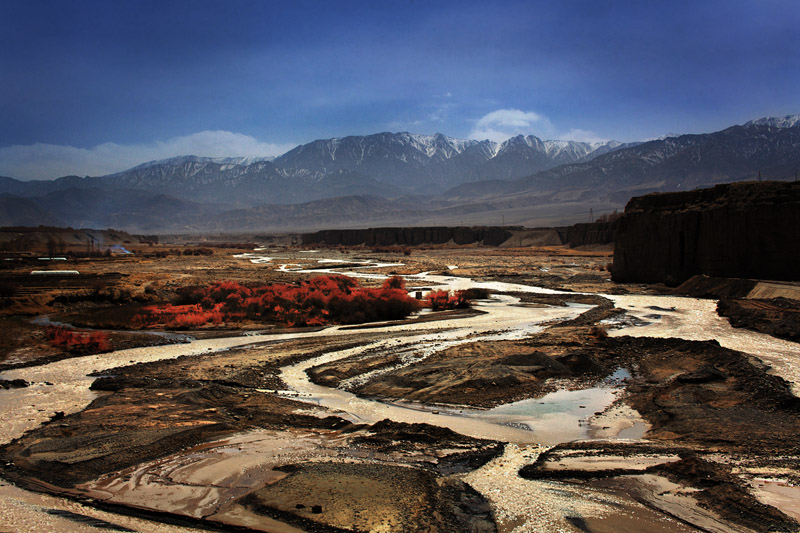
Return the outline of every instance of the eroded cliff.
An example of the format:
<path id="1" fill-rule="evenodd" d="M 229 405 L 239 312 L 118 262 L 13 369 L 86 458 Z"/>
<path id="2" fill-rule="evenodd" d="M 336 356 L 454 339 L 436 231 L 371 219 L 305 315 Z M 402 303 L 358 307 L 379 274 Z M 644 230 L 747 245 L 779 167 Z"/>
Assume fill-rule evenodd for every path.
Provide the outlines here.
<path id="1" fill-rule="evenodd" d="M 625 214 L 617 223 L 617 228 L 612 276 L 615 281 L 678 284 L 698 273 L 711 276 L 782 280 L 800 280 L 800 182 L 740 182 L 680 193 L 657 193 L 631 199 L 625 208 Z"/>
<path id="2" fill-rule="evenodd" d="M 499 227 L 495 226 L 469 227 L 443 227 L 394 227 L 359 229 L 324 230 L 315 233 L 303 234 L 302 239 L 303 244 L 348 245 L 384 246 L 399 245 L 440 244 L 451 242 L 460 245 L 478 243 L 491 246 L 498 246 L 510 238 L 513 230 L 520 230 L 520 227 Z"/>

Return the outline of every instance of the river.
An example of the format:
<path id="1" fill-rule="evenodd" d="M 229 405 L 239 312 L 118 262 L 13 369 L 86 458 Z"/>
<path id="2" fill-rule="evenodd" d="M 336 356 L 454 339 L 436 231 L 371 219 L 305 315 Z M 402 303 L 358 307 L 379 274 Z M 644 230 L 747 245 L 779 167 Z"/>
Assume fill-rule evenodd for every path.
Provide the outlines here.
<path id="1" fill-rule="evenodd" d="M 386 418 L 406 422 L 422 422 L 446 427 L 470 436 L 496 439 L 509 443 L 505 465 L 520 463 L 520 457 L 535 458 L 542 446 L 589 437 L 589 429 L 581 412 L 602 411 L 614 402 L 620 389 L 614 379 L 588 391 L 560 391 L 534 401 L 520 402 L 488 410 L 382 402 L 360 398 L 344 390 L 322 387 L 309 382 L 305 369 L 379 347 L 413 347 L 414 356 L 408 362 L 418 361 L 439 350 L 465 342 L 522 339 L 541 330 L 542 324 L 571 319 L 586 311 L 591 306 L 547 307 L 527 307 L 511 296 L 499 294 L 474 306 L 483 313 L 472 317 L 431 322 L 408 322 L 403 325 L 370 329 L 398 333 L 395 339 L 334 352 L 283 369 L 282 379 L 300 395 L 299 399 L 326 407 L 351 420 L 370 423 Z M 84 409 L 97 395 L 88 389 L 93 379 L 86 375 L 137 362 L 149 362 L 189 355 L 205 354 L 261 342 L 333 335 L 359 335 L 359 330 L 331 327 L 320 331 L 194 340 L 190 343 L 123 350 L 100 355 L 75 358 L 35 367 L 7 371 L 0 375 L 3 379 L 24 379 L 32 385 L 22 389 L 0 390 L 0 442 L 5 443 L 46 422 L 55 412 L 74 413 Z M 796 395 L 800 387 L 800 345 L 749 331 L 732 328 L 726 320 L 717 316 L 714 301 L 664 296 L 608 295 L 615 304 L 636 319 L 633 324 L 608 323 L 612 335 L 676 337 L 692 340 L 717 340 L 723 346 L 747 352 L 772 367 L 774 372 L 791 382 Z M 113 515 L 58 498 L 31 493 L 0 482 L 0 512 L 9 527 L 60 530 L 58 510 L 77 513 L 107 521 Z M 510 283 L 476 282 L 467 278 L 423 273 L 406 277 L 410 285 L 435 286 L 452 290 L 484 287 L 498 293 L 522 292 L 556 294 L 560 291 Z M 371 268 L 398 265 L 361 262 L 355 270 L 350 262 L 347 270 L 335 269 L 336 260 L 320 259 L 332 267 L 304 270 L 300 265 L 282 264 L 280 270 L 313 273 L 338 273 L 364 278 L 386 278 L 383 274 L 369 272 Z M 631 433 L 617 433 L 616 438 L 640 438 L 646 427 L 633 413 L 628 413 L 630 425 L 639 428 Z M 493 493 L 488 496 L 500 516 L 506 504 L 516 500 Z M 534 492 L 542 487 L 521 480 L 516 476 L 513 489 Z M 184 531 L 188 529 L 163 525 L 142 528 L 147 531 Z M 112 521 L 124 527 L 140 528 L 131 517 Z M 71 530 L 101 531 L 104 527 L 85 523 Z M 481 489 L 481 469 L 472 475 L 471 485 Z M 273 259 L 253 255 L 244 258 L 268 265 Z M 498 468 L 496 462 L 484 468 Z"/>

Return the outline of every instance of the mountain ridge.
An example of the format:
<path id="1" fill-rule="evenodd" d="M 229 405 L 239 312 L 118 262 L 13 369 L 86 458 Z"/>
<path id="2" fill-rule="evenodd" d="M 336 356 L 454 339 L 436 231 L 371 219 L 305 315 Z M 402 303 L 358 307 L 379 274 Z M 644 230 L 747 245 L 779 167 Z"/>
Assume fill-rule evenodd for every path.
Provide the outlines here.
<path id="1" fill-rule="evenodd" d="M 94 213 L 95 221 L 112 221 L 124 228 L 128 219 L 152 232 L 158 228 L 202 231 L 222 227 L 290 227 L 273 213 L 282 213 L 298 226 L 338 224 L 401 221 L 405 223 L 500 223 L 498 219 L 519 224 L 568 221 L 582 211 L 588 214 L 621 208 L 631 196 L 658 191 L 682 190 L 755 177 L 762 172 L 764 179 L 792 179 L 800 166 L 800 115 L 757 119 L 713 133 L 675 135 L 640 143 L 544 141 L 534 136 L 515 136 L 501 143 L 456 139 L 440 134 L 385 133 L 319 140 L 299 146 L 270 161 L 263 158 L 213 158 L 185 156 L 144 163 L 126 171 L 102 177 L 67 176 L 55 180 L 25 182 L 0 176 L 0 193 L 34 201 L 17 210 L 26 221 L 35 218 L 36 205 L 71 224 L 85 212 Z M 114 196 L 130 196 L 130 209 L 113 212 Z M 79 202 L 64 212 L 58 201 L 79 197 L 87 204 L 81 211 Z M 353 207 L 353 198 L 383 198 L 363 204 L 362 214 Z M 149 209 L 147 203 L 163 206 L 165 214 Z M 175 203 L 174 213 L 164 206 Z M 276 206 L 305 206 L 281 209 Z"/>

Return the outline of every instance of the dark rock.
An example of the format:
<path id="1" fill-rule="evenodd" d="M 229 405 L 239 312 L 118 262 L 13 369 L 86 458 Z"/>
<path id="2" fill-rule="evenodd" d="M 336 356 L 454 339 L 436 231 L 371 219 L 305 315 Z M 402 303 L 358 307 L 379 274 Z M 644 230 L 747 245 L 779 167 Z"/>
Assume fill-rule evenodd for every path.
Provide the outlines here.
<path id="1" fill-rule="evenodd" d="M 14 379 L 12 380 L 0 380 L 0 389 L 24 388 L 29 386 L 29 383 L 22 379 Z"/>
<path id="2" fill-rule="evenodd" d="M 713 366 L 709 365 L 706 365 L 695 371 L 679 375 L 676 379 L 682 383 L 707 383 L 717 381 L 724 381 L 728 376 L 724 373 Z"/>
<path id="3" fill-rule="evenodd" d="M 311 508 L 311 512 L 314 514 L 318 514 L 322 513 L 322 507 L 319 505 L 313 505 Z"/>
<path id="4" fill-rule="evenodd" d="M 678 284 L 697 274 L 721 277 L 785 280 L 800 280 L 800 206 L 800 182 L 741 182 L 686 192 L 651 194 L 631 199 L 626 207 L 624 216 L 618 220 L 612 276 L 615 281 Z"/>
<path id="5" fill-rule="evenodd" d="M 566 366 L 570 371 L 576 375 L 585 375 L 589 374 L 600 375 L 606 374 L 610 371 L 604 366 L 587 350 L 578 350 L 570 353 L 565 356 L 560 358 L 559 362 Z"/>
<path id="6" fill-rule="evenodd" d="M 172 379 L 172 378 L 161 379 L 145 377 L 128 377 L 104 376 L 96 379 L 90 387 L 90 390 L 113 392 L 128 388 L 155 389 L 194 388 L 198 388 L 202 386 L 200 382 L 193 380 Z"/>
<path id="7" fill-rule="evenodd" d="M 526 367 L 530 369 L 539 369 L 535 372 L 550 375 L 567 375 L 571 372 L 565 365 L 544 353 L 539 350 L 534 352 L 522 353 L 514 354 L 498 359 L 497 363 L 503 365 L 519 367 Z"/>
<path id="8" fill-rule="evenodd" d="M 609 222 L 580 223 L 569 227 L 566 231 L 565 242 L 572 248 L 585 245 L 594 245 L 611 244 L 615 242 L 616 236 L 616 220 Z"/>

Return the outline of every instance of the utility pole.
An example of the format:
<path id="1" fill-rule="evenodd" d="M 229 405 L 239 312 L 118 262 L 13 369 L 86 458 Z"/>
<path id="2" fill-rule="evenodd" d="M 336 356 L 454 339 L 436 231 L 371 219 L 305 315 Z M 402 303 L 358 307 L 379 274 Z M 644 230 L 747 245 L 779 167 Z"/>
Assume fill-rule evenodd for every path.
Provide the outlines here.
<path id="1" fill-rule="evenodd" d="M 758 181 L 760 182 L 762 181 L 762 177 L 761 172 L 759 169 L 758 177 Z"/>
<path id="2" fill-rule="evenodd" d="M 590 223 L 593 223 L 593 208 L 590 208 Z"/>

